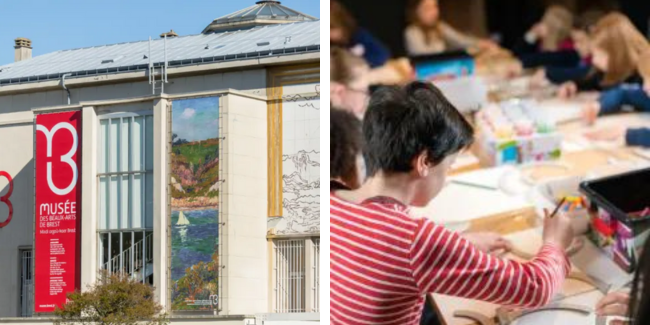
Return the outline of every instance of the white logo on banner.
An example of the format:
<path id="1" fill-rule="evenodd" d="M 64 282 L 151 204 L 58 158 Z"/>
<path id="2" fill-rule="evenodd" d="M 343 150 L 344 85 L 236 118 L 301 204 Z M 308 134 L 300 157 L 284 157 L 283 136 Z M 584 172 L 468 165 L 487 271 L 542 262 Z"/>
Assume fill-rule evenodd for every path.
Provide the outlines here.
<path id="1" fill-rule="evenodd" d="M 47 158 L 52 157 L 52 141 L 54 136 L 61 128 L 69 131 L 73 138 L 73 144 L 69 152 L 61 157 L 60 161 L 69 165 L 73 173 L 73 177 L 69 186 L 63 189 L 60 189 L 55 186 L 52 180 L 52 162 L 47 162 L 47 179 L 49 187 L 53 193 L 61 196 L 69 194 L 74 188 L 77 182 L 78 174 L 77 165 L 72 159 L 73 155 L 76 153 L 78 145 L 77 131 L 70 123 L 62 122 L 57 124 L 50 130 L 41 125 L 37 125 L 37 131 L 40 131 L 44 133 L 47 139 Z"/>

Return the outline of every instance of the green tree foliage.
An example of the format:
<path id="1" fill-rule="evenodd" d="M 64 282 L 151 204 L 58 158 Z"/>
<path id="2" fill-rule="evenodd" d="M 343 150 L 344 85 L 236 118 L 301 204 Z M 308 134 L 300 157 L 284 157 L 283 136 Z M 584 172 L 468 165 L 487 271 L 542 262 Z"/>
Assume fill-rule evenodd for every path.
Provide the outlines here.
<path id="1" fill-rule="evenodd" d="M 152 325 L 164 325 L 169 324 L 169 319 L 162 306 L 154 301 L 154 288 L 148 284 L 144 284 L 132 279 L 128 275 L 110 274 L 101 272 L 97 283 L 88 286 L 87 290 L 83 292 L 76 291 L 67 295 L 69 301 L 60 308 L 56 308 L 54 314 L 59 317 L 54 321 L 55 325 L 133 325 L 139 324 Z"/>
<path id="2" fill-rule="evenodd" d="M 201 262 L 186 269 L 184 276 L 175 283 L 175 296 L 173 300 L 173 308 L 179 310 L 204 309 L 209 309 L 209 306 L 192 306 L 187 304 L 187 301 L 202 300 L 209 300 L 211 295 L 216 295 L 218 287 L 218 254 L 214 253 L 210 262 Z"/>

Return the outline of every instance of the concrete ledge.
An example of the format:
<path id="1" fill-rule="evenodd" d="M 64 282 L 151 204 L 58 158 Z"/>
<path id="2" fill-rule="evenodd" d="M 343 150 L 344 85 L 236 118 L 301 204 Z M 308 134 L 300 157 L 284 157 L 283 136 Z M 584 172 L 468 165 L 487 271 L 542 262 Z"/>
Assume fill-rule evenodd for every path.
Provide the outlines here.
<path id="1" fill-rule="evenodd" d="M 168 76 L 180 76 L 189 75 L 208 74 L 215 71 L 240 70 L 246 68 L 254 68 L 268 66 L 317 62 L 320 60 L 320 52 L 314 52 L 277 56 L 270 56 L 270 57 L 212 63 L 201 64 L 178 67 L 170 67 L 168 71 Z M 130 82 L 148 79 L 147 71 L 116 73 L 93 76 L 66 79 L 66 86 L 70 89 L 107 84 Z M 50 90 L 61 90 L 61 80 L 51 80 L 49 81 L 35 82 L 0 86 L 0 96 L 11 94 L 38 92 Z"/>
<path id="2" fill-rule="evenodd" d="M 142 102 L 152 102 L 158 99 L 180 99 L 189 98 L 206 97 L 231 94 L 239 96 L 262 101 L 266 101 L 268 97 L 255 95 L 228 88 L 230 89 L 217 90 L 211 91 L 195 92 L 180 94 L 165 94 L 145 96 L 120 99 L 116 99 L 92 101 L 83 101 L 77 104 L 34 108 L 30 111 L 35 114 L 56 112 L 74 110 L 78 110 L 84 107 L 95 107 L 121 105 Z M 12 122 L 13 124 L 17 122 Z"/>

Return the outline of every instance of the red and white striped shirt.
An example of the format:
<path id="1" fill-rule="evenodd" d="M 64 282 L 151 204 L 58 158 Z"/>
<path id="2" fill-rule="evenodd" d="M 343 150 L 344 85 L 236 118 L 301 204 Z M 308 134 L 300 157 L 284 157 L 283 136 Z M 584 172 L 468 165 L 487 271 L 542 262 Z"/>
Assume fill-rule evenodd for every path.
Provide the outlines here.
<path id="1" fill-rule="evenodd" d="M 331 324 L 401 324 L 419 324 L 424 300 L 427 293 L 437 293 L 492 302 L 497 304 L 526 307 L 538 307 L 549 303 L 570 271 L 570 263 L 564 252 L 557 246 L 545 244 L 533 260 L 523 263 L 498 258 L 482 252 L 457 234 L 427 219 L 414 218 L 408 215 L 408 208 L 397 201 L 379 200 L 355 204 L 342 200 L 331 193 L 330 200 L 330 278 Z"/>

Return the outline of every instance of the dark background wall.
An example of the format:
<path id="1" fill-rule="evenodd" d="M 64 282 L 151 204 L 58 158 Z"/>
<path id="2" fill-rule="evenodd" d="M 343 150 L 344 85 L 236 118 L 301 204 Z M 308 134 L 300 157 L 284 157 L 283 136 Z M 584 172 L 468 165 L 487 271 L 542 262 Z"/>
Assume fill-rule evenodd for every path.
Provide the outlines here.
<path id="1" fill-rule="evenodd" d="M 527 29 L 541 17 L 546 6 L 552 4 L 562 4 L 576 12 L 580 12 L 595 7 L 601 7 L 611 9 L 618 8 L 626 14 L 644 34 L 650 35 L 648 23 L 650 18 L 650 0 L 439 0 L 443 19 L 459 29 L 468 30 L 478 35 L 485 36 L 499 34 L 503 45 L 509 47 L 523 36 Z M 394 56 L 401 56 L 405 54 L 403 46 L 403 31 L 406 25 L 405 12 L 407 0 L 340 0 L 356 18 L 359 24 L 370 31 L 390 48 Z"/>

